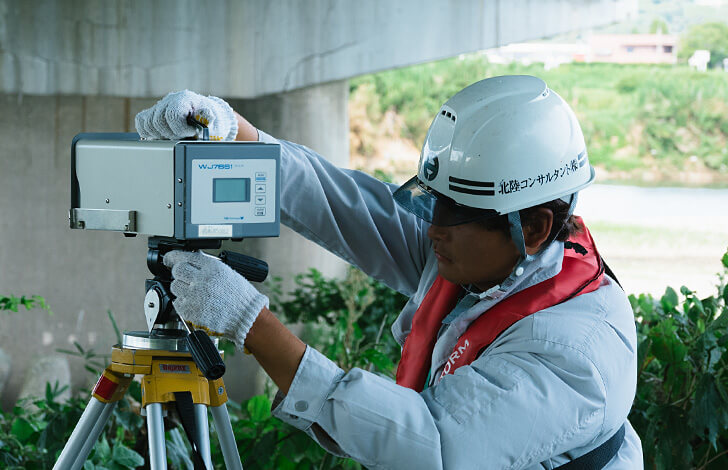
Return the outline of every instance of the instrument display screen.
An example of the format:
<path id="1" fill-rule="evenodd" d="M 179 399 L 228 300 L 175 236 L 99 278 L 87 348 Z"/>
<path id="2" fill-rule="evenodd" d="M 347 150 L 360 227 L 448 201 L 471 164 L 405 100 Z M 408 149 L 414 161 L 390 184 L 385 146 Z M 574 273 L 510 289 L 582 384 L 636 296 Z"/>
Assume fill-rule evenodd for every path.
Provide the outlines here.
<path id="1" fill-rule="evenodd" d="M 213 178 L 213 202 L 216 203 L 239 202 L 250 202 L 250 178 Z"/>

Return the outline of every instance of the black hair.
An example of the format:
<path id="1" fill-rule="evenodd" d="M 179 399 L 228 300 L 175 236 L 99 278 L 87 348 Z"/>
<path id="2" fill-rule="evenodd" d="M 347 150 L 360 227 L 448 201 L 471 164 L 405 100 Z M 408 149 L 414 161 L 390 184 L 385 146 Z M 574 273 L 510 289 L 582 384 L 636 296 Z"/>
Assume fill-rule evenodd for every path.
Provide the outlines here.
<path id="1" fill-rule="evenodd" d="M 572 235 L 581 232 L 582 226 L 573 215 L 569 215 L 569 210 L 570 204 L 560 199 L 557 199 L 535 206 L 520 210 L 521 223 L 524 228 L 535 221 L 537 210 L 541 208 L 545 208 L 551 210 L 553 214 L 553 222 L 550 234 L 547 240 L 550 241 L 554 240 L 563 241 L 567 240 Z M 476 222 L 488 230 L 495 231 L 500 231 L 510 238 L 510 225 L 507 215 L 503 215 L 496 217 L 486 219 Z"/>

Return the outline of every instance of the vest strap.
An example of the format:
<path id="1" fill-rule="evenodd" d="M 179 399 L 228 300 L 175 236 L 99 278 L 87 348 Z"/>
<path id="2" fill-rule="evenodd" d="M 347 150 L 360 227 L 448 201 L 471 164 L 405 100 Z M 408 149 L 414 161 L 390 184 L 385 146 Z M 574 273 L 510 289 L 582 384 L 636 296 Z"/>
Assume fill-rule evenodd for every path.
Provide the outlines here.
<path id="1" fill-rule="evenodd" d="M 581 456 L 563 465 L 556 468 L 555 470 L 600 470 L 606 466 L 618 452 L 624 442 L 625 430 L 624 423 L 617 432 L 609 439 L 600 446 Z"/>
<path id="2" fill-rule="evenodd" d="M 583 230 L 569 238 L 565 245 L 561 271 L 555 276 L 503 299 L 471 323 L 459 339 L 443 367 L 441 378 L 460 367 L 471 363 L 504 331 L 518 321 L 534 313 L 564 302 L 576 296 L 596 290 L 599 286 L 604 272 L 604 267 L 590 234 L 579 218 L 577 218 Z M 396 377 L 397 383 L 421 392 L 431 368 L 432 353 L 443 322 L 457 304 L 464 291 L 461 286 L 453 284 L 438 275 L 413 317 L 411 330 L 405 341 Z"/>

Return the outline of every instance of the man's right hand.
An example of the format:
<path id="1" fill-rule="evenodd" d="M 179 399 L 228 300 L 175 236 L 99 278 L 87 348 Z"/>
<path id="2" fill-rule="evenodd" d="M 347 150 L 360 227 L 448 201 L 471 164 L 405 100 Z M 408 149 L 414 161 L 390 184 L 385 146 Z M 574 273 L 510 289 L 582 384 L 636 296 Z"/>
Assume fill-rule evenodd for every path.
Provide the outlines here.
<path id="1" fill-rule="evenodd" d="M 135 118 L 135 125 L 140 136 L 145 139 L 156 140 L 162 139 L 175 140 L 197 135 L 199 139 L 197 127 L 187 124 L 187 117 L 191 116 L 208 126 L 211 140 L 235 140 L 238 134 L 238 115 L 225 101 L 217 97 L 211 96 L 206 97 L 187 90 L 169 93 L 153 106 L 138 113 Z M 257 130 L 254 137 L 257 139 Z"/>

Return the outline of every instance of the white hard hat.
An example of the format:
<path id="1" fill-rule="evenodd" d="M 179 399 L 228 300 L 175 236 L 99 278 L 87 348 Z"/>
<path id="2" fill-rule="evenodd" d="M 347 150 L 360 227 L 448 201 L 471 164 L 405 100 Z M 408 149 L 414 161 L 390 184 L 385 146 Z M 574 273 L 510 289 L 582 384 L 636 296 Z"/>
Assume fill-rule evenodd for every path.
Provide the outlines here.
<path id="1" fill-rule="evenodd" d="M 480 81 L 460 91 L 443 105 L 429 128 L 420 158 L 418 174 L 395 192 L 394 199 L 402 206 L 428 222 L 438 225 L 454 225 L 488 217 L 511 213 L 559 198 L 575 204 L 575 193 L 592 183 L 595 176 L 594 170 L 589 163 L 583 135 L 576 117 L 568 104 L 539 78 L 531 76 L 500 76 Z"/>

